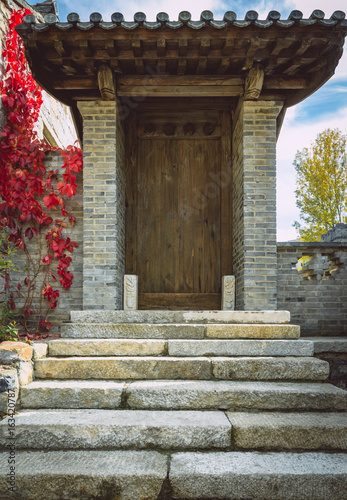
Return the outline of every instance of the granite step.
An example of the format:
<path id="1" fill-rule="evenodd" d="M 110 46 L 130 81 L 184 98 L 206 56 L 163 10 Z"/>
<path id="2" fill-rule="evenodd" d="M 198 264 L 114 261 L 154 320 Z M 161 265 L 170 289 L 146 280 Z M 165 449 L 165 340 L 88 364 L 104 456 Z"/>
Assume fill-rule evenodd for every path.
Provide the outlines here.
<path id="1" fill-rule="evenodd" d="M 240 340 L 236 339 L 228 340 L 176 340 L 142 339 L 58 339 L 49 341 L 49 356 L 55 357 L 64 356 L 151 356 L 166 355 L 180 357 L 203 356 L 313 356 L 313 342 L 301 340 Z"/>
<path id="2" fill-rule="evenodd" d="M 48 408 L 53 409 L 65 408 L 70 409 L 91 409 L 95 408 L 114 409 L 120 408 L 127 409 L 170 410 L 241 410 L 320 411 L 334 411 L 347 410 L 347 392 L 329 384 L 314 383 L 272 382 L 192 381 L 185 380 L 169 381 L 147 381 L 117 382 L 106 380 L 94 380 L 90 381 L 78 380 L 37 380 L 21 388 L 20 395 L 21 408 L 28 409 Z"/>
<path id="3" fill-rule="evenodd" d="M 219 499 L 238 500 L 242 499 L 253 500 L 347 500 L 347 454 L 303 453 L 273 453 L 233 452 L 195 453 L 173 453 L 170 466 L 169 478 L 172 491 L 172 497 L 176 499 Z"/>
<path id="4" fill-rule="evenodd" d="M 216 411 L 181 411 L 105 410 L 96 409 L 94 410 L 22 410 L 16 417 L 16 449 L 102 449 L 106 450 L 125 449 L 162 449 L 171 450 L 178 449 L 182 450 L 203 449 L 231 449 L 231 424 L 227 417 L 224 413 Z M 8 438 L 7 418 L 0 422 L 0 445 L 5 446 Z"/>
<path id="5" fill-rule="evenodd" d="M 179 311 L 157 310 L 137 310 L 133 311 L 119 310 L 114 311 L 106 310 L 87 310 L 83 311 L 71 311 L 70 318 L 73 323 L 147 323 L 151 324 L 166 323 L 204 324 L 215 323 L 227 323 L 280 324 L 285 324 L 290 322 L 290 313 L 287 311 Z"/>
<path id="6" fill-rule="evenodd" d="M 232 427 L 233 446 L 239 449 L 256 449 L 279 450 L 287 449 L 318 450 L 332 450 L 347 451 L 347 413 L 299 413 L 289 412 L 285 413 L 279 412 L 256 413 L 236 412 L 226 412 Z"/>
<path id="7" fill-rule="evenodd" d="M 272 451 L 281 450 L 324 450 L 347 451 L 347 413 L 256 413 L 209 411 L 99 410 L 66 410 L 22 410 L 16 416 L 16 449 L 102 449 L 106 450 L 125 449 L 199 450 L 221 449 L 226 450 L 238 449 L 253 450 L 260 449 Z M 5 448 L 8 440 L 8 422 L 5 418 L 0 424 L 0 444 Z"/>
<path id="8" fill-rule="evenodd" d="M 113 409 L 120 408 L 122 404 L 122 395 L 126 386 L 125 382 L 118 381 L 102 380 L 37 380 L 20 388 L 20 407 L 26 409 L 37 409 L 41 408 L 54 409 L 64 408 L 69 409 L 91 409 L 95 408 L 108 409 Z"/>
<path id="9" fill-rule="evenodd" d="M 205 380 L 212 379 L 235 380 L 322 380 L 326 379 L 329 373 L 329 366 L 328 362 L 309 357 L 189 357 L 177 357 L 125 356 L 114 357 L 107 356 L 103 357 L 88 357 L 44 358 L 35 361 L 35 378 L 70 379 L 109 379 L 116 380 L 139 379 L 184 379 Z"/>
<path id="10" fill-rule="evenodd" d="M 238 500 L 242 499 L 263 500 L 346 500 L 347 482 L 347 454 L 340 453 L 332 454 L 312 452 L 297 453 L 225 452 L 174 452 L 168 455 L 154 451 L 119 451 L 89 450 L 27 451 L 17 450 L 16 456 L 15 493 L 8 492 L 9 478 L 8 452 L 0 452 L 0 491 L 5 492 L 2 498 L 11 499 L 26 498 L 30 500 L 64 500 L 76 498 L 119 498 L 123 500 L 152 499 Z"/>
<path id="11" fill-rule="evenodd" d="M 62 338 L 90 339 L 205 339 L 238 339 L 298 339 L 300 335 L 300 327 L 296 325 L 286 324 L 267 324 L 237 323 L 233 324 L 215 323 L 211 324 L 157 323 L 152 324 L 131 322 L 127 323 L 109 323 L 105 322 L 95 323 L 91 322 L 77 322 L 63 325 L 61 331 Z"/>
<path id="12" fill-rule="evenodd" d="M 183 410 L 187 409 L 226 410 L 246 410 L 251 409 L 288 411 L 286 410 L 305 411 L 332 411 L 347 410 L 347 391 L 329 384 L 314 383 L 266 382 L 195 381 L 167 381 L 135 381 L 126 388 L 124 398 L 124 404 L 130 409 L 174 409 Z"/>
<path id="13" fill-rule="evenodd" d="M 131 500 L 144 499 L 157 499 L 167 476 L 168 468 L 168 457 L 155 451 L 104 451 L 95 450 L 87 451 L 83 450 L 71 451 L 25 451 L 17 450 L 15 461 L 15 475 L 13 491 L 9 491 L 10 481 L 10 466 L 8 462 L 9 451 L 0 453 L 0 500 L 17 500 L 21 499 L 32 500 L 113 499 Z"/>

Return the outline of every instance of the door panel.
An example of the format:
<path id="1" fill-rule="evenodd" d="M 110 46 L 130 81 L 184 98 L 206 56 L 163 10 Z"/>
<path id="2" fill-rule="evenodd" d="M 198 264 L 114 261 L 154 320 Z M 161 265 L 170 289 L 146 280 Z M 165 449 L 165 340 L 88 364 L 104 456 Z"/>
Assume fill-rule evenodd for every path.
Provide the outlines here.
<path id="1" fill-rule="evenodd" d="M 191 116 L 174 111 L 164 113 L 160 110 L 155 113 L 135 113 L 127 126 L 127 196 L 126 219 L 126 273 L 139 275 L 139 307 L 147 309 L 220 309 L 221 276 L 222 269 L 230 269 L 231 255 L 226 257 L 229 262 L 221 262 L 222 246 L 221 227 L 231 224 L 230 203 L 224 202 L 225 208 L 221 208 L 222 199 L 230 200 L 231 183 L 225 186 L 217 181 L 223 166 L 223 147 L 220 112 L 209 112 L 208 121 L 210 128 L 206 128 L 206 114 L 199 112 Z M 228 221 L 221 221 L 221 213 L 228 213 Z"/>

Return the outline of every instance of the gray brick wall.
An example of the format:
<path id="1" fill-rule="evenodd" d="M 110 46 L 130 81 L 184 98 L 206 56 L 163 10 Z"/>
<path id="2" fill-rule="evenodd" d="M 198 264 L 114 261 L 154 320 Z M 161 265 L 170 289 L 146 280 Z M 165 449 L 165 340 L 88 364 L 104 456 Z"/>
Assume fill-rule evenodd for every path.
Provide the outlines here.
<path id="1" fill-rule="evenodd" d="M 124 147 L 124 134 L 116 102 L 94 101 L 92 102 L 80 102 L 78 106 L 83 118 L 84 145 L 83 149 L 84 161 L 84 180 L 83 184 L 84 216 L 83 300 L 83 309 L 122 309 L 123 283 L 125 247 L 125 229 L 124 224 L 125 202 L 125 170 Z"/>
<path id="2" fill-rule="evenodd" d="M 301 335 L 334 336 L 347 335 L 347 243 L 308 243 L 278 243 L 278 309 L 288 310 L 291 314 L 291 322 L 301 326 Z M 301 256 L 312 256 L 309 263 L 300 274 L 295 266 Z"/>
<path id="3" fill-rule="evenodd" d="M 275 310 L 277 306 L 276 249 L 276 119 L 282 107 L 282 103 L 269 101 L 258 102 L 248 101 L 241 101 L 236 111 L 233 122 L 233 273 L 236 279 L 236 309 L 245 310 Z"/>

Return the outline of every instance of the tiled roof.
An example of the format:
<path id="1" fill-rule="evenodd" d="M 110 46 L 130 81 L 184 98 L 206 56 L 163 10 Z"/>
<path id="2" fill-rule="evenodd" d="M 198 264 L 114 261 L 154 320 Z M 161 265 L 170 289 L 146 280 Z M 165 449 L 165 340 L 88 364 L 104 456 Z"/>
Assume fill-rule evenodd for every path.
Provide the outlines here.
<path id="1" fill-rule="evenodd" d="M 337 27 L 347 30 L 347 22 L 344 11 L 335 11 L 330 18 L 325 18 L 324 12 L 320 10 L 314 10 L 308 19 L 304 19 L 301 11 L 294 9 L 286 19 L 281 19 L 281 14 L 274 10 L 270 11 L 266 20 L 259 20 L 257 11 L 251 10 L 247 12 L 244 19 L 238 19 L 234 11 L 227 11 L 224 15 L 223 20 L 215 20 L 212 11 L 206 10 L 201 13 L 200 21 L 191 21 L 191 14 L 187 11 L 182 11 L 179 15 L 177 21 L 170 20 L 168 14 L 164 12 L 158 13 L 154 22 L 146 21 L 146 14 L 138 11 L 134 16 L 134 21 L 125 21 L 123 14 L 116 12 L 112 14 L 111 21 L 104 21 L 101 14 L 97 12 L 92 13 L 88 22 L 81 22 L 79 15 L 71 12 L 67 17 L 67 22 L 61 22 L 55 14 L 48 14 L 44 16 L 44 23 L 37 23 L 34 15 L 25 16 L 24 22 L 17 30 L 25 37 L 25 32 L 33 30 L 39 32 L 55 27 L 61 30 L 69 30 L 75 27 L 83 31 L 88 31 L 97 26 L 105 30 L 112 30 L 122 28 L 129 30 L 133 30 L 142 26 L 149 30 L 155 30 L 164 27 L 174 30 L 187 26 L 192 29 L 197 30 L 210 26 L 218 30 L 233 26 L 241 29 L 252 25 L 264 29 L 274 26 L 285 29 L 294 26 L 306 27 L 316 24 L 330 28 Z"/>

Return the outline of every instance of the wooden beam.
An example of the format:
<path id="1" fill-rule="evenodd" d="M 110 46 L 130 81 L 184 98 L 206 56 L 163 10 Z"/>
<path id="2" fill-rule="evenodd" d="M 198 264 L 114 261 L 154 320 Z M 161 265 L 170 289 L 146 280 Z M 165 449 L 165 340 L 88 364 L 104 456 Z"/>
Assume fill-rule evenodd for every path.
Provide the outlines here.
<path id="1" fill-rule="evenodd" d="M 244 82 L 244 78 L 242 76 L 232 75 L 222 76 L 206 75 L 202 76 L 192 75 L 154 75 L 152 76 L 148 75 L 144 78 L 138 75 L 120 75 L 117 79 L 117 86 L 120 91 L 123 87 L 130 86 L 173 86 L 171 85 L 180 86 L 185 86 L 189 85 L 196 86 L 242 86 Z"/>
<path id="2" fill-rule="evenodd" d="M 139 39 L 133 39 L 131 43 L 134 57 L 141 57 L 142 55 L 141 40 Z"/>
<path id="3" fill-rule="evenodd" d="M 277 76 L 265 76 L 263 86 L 263 90 L 276 89 L 281 90 L 300 89 L 304 89 L 309 88 L 310 83 L 308 78 L 303 77 Z"/>
<path id="4" fill-rule="evenodd" d="M 178 53 L 180 57 L 184 57 L 187 55 L 188 47 L 188 40 L 186 39 L 180 39 L 179 42 Z"/>
<path id="5" fill-rule="evenodd" d="M 115 40 L 110 39 L 105 41 L 105 47 L 109 56 L 113 58 L 118 56 L 118 52 L 115 44 Z"/>
<path id="6" fill-rule="evenodd" d="M 66 50 L 65 50 L 63 42 L 59 40 L 55 40 L 57 41 L 54 41 L 54 47 L 56 51 L 59 55 L 59 56 L 63 56 L 66 55 Z"/>
<path id="7" fill-rule="evenodd" d="M 158 66 L 160 73 L 165 73 L 166 71 L 166 60 L 165 58 L 162 58 L 158 59 Z"/>
<path id="8" fill-rule="evenodd" d="M 245 100 L 254 100 L 258 99 L 262 89 L 264 80 L 264 70 L 258 63 L 250 69 L 246 78 L 245 85 L 245 89 L 244 96 Z"/>
<path id="9" fill-rule="evenodd" d="M 205 73 L 207 65 L 207 57 L 200 57 L 198 61 L 197 71 L 196 69 L 197 76 L 198 75 L 202 75 Z"/>
<path id="10" fill-rule="evenodd" d="M 178 75 L 185 75 L 187 63 L 187 59 L 185 58 L 180 58 L 178 61 L 178 67 L 177 71 Z"/>
<path id="11" fill-rule="evenodd" d="M 166 53 L 166 40 L 161 38 L 157 40 L 157 49 L 158 57 L 161 58 L 165 57 Z"/>
<path id="12" fill-rule="evenodd" d="M 211 44 L 210 38 L 202 38 L 200 44 L 200 55 L 202 56 L 206 56 L 208 53 L 210 48 L 210 44 Z"/>
<path id="13" fill-rule="evenodd" d="M 113 73 L 110 67 L 104 64 L 99 67 L 98 74 L 98 84 L 101 96 L 102 96 L 103 100 L 111 101 L 115 100 L 116 92 L 114 80 Z"/>
<path id="14" fill-rule="evenodd" d="M 169 86 L 151 85 L 145 86 L 124 86 L 117 89 L 117 95 L 122 96 L 143 97 L 141 96 L 154 97 L 183 97 L 204 96 L 217 97 L 240 96 L 243 94 L 243 85 L 235 86 L 226 86 L 204 85 L 199 86 L 185 85 L 173 85 Z"/>
<path id="15" fill-rule="evenodd" d="M 135 65 L 136 73 L 140 75 L 143 75 L 145 72 L 144 66 L 144 62 L 142 58 L 136 58 L 135 61 Z"/>
<path id="16" fill-rule="evenodd" d="M 90 44 L 89 40 L 80 40 L 79 42 L 79 46 L 81 50 L 84 55 L 84 57 L 93 57 L 93 55 Z"/>
<path id="17" fill-rule="evenodd" d="M 225 40 L 224 46 L 222 50 L 222 55 L 224 56 L 231 55 L 231 54 L 234 49 L 235 41 L 233 38 L 231 40 L 230 38 Z"/>
<path id="18" fill-rule="evenodd" d="M 223 57 L 220 62 L 219 66 L 217 70 L 217 73 L 220 75 L 224 74 L 226 72 L 230 65 L 230 58 L 228 57 Z"/>

